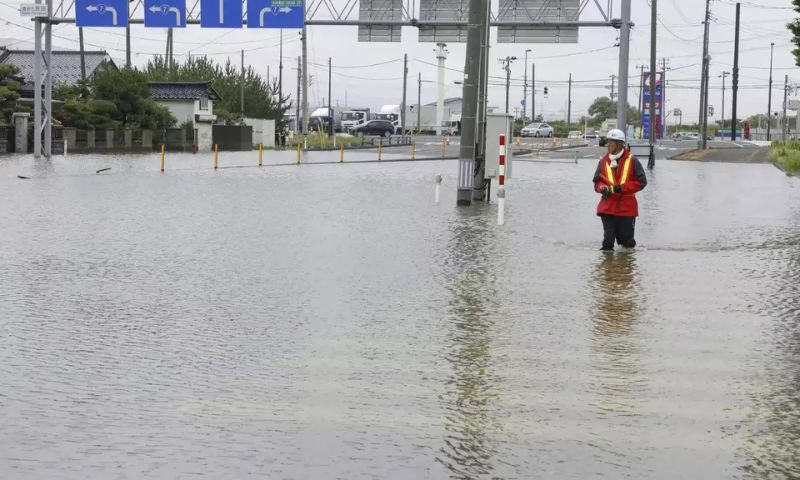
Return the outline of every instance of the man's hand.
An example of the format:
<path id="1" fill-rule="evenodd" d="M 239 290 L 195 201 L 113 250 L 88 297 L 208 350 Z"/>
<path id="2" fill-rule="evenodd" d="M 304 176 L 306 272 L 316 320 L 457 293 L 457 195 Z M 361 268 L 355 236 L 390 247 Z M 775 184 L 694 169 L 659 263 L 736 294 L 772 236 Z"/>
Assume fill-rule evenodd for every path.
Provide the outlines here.
<path id="1" fill-rule="evenodd" d="M 622 186 L 620 185 L 615 185 L 613 188 L 613 192 L 616 193 L 622 193 Z"/>
<path id="2" fill-rule="evenodd" d="M 611 194 L 611 190 L 608 187 L 604 186 L 601 190 L 600 192 L 602 195 L 603 200 L 605 200 L 609 198 Z"/>

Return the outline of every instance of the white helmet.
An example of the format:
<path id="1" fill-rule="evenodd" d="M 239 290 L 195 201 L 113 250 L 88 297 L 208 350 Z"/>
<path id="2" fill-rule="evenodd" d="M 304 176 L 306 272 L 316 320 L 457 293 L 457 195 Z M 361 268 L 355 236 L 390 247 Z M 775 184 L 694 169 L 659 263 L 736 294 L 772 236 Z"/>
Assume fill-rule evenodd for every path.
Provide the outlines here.
<path id="1" fill-rule="evenodd" d="M 609 140 L 613 140 L 623 142 L 627 141 L 626 140 L 624 132 L 618 129 L 613 129 L 608 133 L 607 138 Z"/>

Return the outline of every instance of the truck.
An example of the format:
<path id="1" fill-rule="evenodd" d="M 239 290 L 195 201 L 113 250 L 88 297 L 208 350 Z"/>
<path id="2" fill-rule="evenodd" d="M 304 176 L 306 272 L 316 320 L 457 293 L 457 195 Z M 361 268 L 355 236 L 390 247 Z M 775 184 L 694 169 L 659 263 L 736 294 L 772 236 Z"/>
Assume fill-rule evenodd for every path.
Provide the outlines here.
<path id="1" fill-rule="evenodd" d="M 456 136 L 460 135 L 461 125 L 461 113 L 452 113 L 448 121 L 443 121 L 442 131 L 443 135 L 447 135 Z"/>
<path id="2" fill-rule="evenodd" d="M 379 113 L 375 114 L 375 119 L 380 120 L 384 120 L 392 122 L 395 128 L 395 133 L 400 133 L 402 120 L 401 117 L 401 105 L 385 105 L 381 107 L 381 108 Z"/>
<path id="3" fill-rule="evenodd" d="M 354 128 L 363 124 L 370 120 L 370 108 L 352 108 L 347 110 L 342 111 L 341 118 L 341 125 L 343 130 L 348 132 Z"/>
<path id="4" fill-rule="evenodd" d="M 617 119 L 607 119 L 602 122 L 599 134 L 599 146 L 605 146 L 607 143 L 607 136 L 609 131 L 617 128 Z"/>
<path id="5" fill-rule="evenodd" d="M 426 134 L 435 134 L 437 130 L 436 119 L 436 105 L 424 105 L 420 108 L 417 104 L 409 106 L 406 121 L 406 129 L 411 132 Z"/>
<path id="6" fill-rule="evenodd" d="M 322 129 L 324 131 L 330 120 L 328 117 L 328 106 L 324 106 L 315 109 L 311 114 L 309 120 L 309 130 L 313 132 Z M 333 121 L 334 132 L 338 133 L 343 131 L 342 118 L 343 111 L 350 110 L 351 107 L 331 106 L 331 110 Z"/>

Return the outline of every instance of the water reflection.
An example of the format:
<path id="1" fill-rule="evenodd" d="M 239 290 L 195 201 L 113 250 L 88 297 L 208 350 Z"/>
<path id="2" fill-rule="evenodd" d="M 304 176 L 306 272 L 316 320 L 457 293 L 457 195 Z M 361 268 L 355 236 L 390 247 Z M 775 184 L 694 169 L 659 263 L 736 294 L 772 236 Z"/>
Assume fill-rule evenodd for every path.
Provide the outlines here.
<path id="1" fill-rule="evenodd" d="M 764 296 L 763 309 L 759 309 L 770 320 L 768 333 L 772 344 L 764 359 L 762 389 L 751 389 L 750 396 L 753 408 L 746 422 L 747 436 L 739 452 L 745 459 L 741 468 L 747 478 L 768 478 L 791 479 L 800 478 L 800 235 L 795 233 L 777 243 L 785 248 L 764 250 L 761 271 L 750 273 L 763 276 L 769 282 L 772 292 Z"/>
<path id="2" fill-rule="evenodd" d="M 447 434 L 436 460 L 448 468 L 451 478 L 472 479 L 491 475 L 496 448 L 489 433 L 498 428 L 492 413 L 492 402 L 496 396 L 491 353 L 491 331 L 493 324 L 490 316 L 495 280 L 490 248 L 493 234 L 489 224 L 490 215 L 461 209 L 454 220 L 451 229 L 450 256 L 447 261 L 448 289 L 451 294 L 450 309 L 451 320 L 445 357 L 452 369 L 445 391 L 440 397 L 445 413 L 444 421 Z"/>
<path id="3" fill-rule="evenodd" d="M 593 298 L 591 315 L 594 319 L 591 344 L 592 362 L 591 382 L 593 392 L 596 396 L 595 413 L 600 416 L 627 415 L 636 413 L 636 399 L 641 397 L 640 390 L 644 382 L 640 372 L 640 353 L 635 328 L 643 308 L 640 280 L 635 253 L 629 252 L 603 253 L 591 279 L 591 286 Z"/>

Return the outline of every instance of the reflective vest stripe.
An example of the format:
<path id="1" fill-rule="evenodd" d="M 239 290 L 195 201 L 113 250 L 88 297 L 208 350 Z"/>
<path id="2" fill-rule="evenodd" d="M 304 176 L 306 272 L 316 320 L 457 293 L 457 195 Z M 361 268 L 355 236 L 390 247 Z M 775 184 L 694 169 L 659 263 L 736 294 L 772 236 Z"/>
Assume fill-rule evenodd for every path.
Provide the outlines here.
<path id="1" fill-rule="evenodd" d="M 624 161 L 622 176 L 619 183 L 621 185 L 627 181 L 629 176 L 630 166 L 632 162 L 632 155 L 630 152 Z M 611 166 L 610 162 L 606 164 L 606 175 L 609 182 L 613 185 L 617 184 L 615 180 L 614 172 Z"/>
<path id="2" fill-rule="evenodd" d="M 627 182 L 629 176 L 630 166 L 632 162 L 632 153 L 631 155 L 630 152 L 625 161 L 624 168 L 623 166 L 623 171 L 620 184 L 623 184 Z"/>

